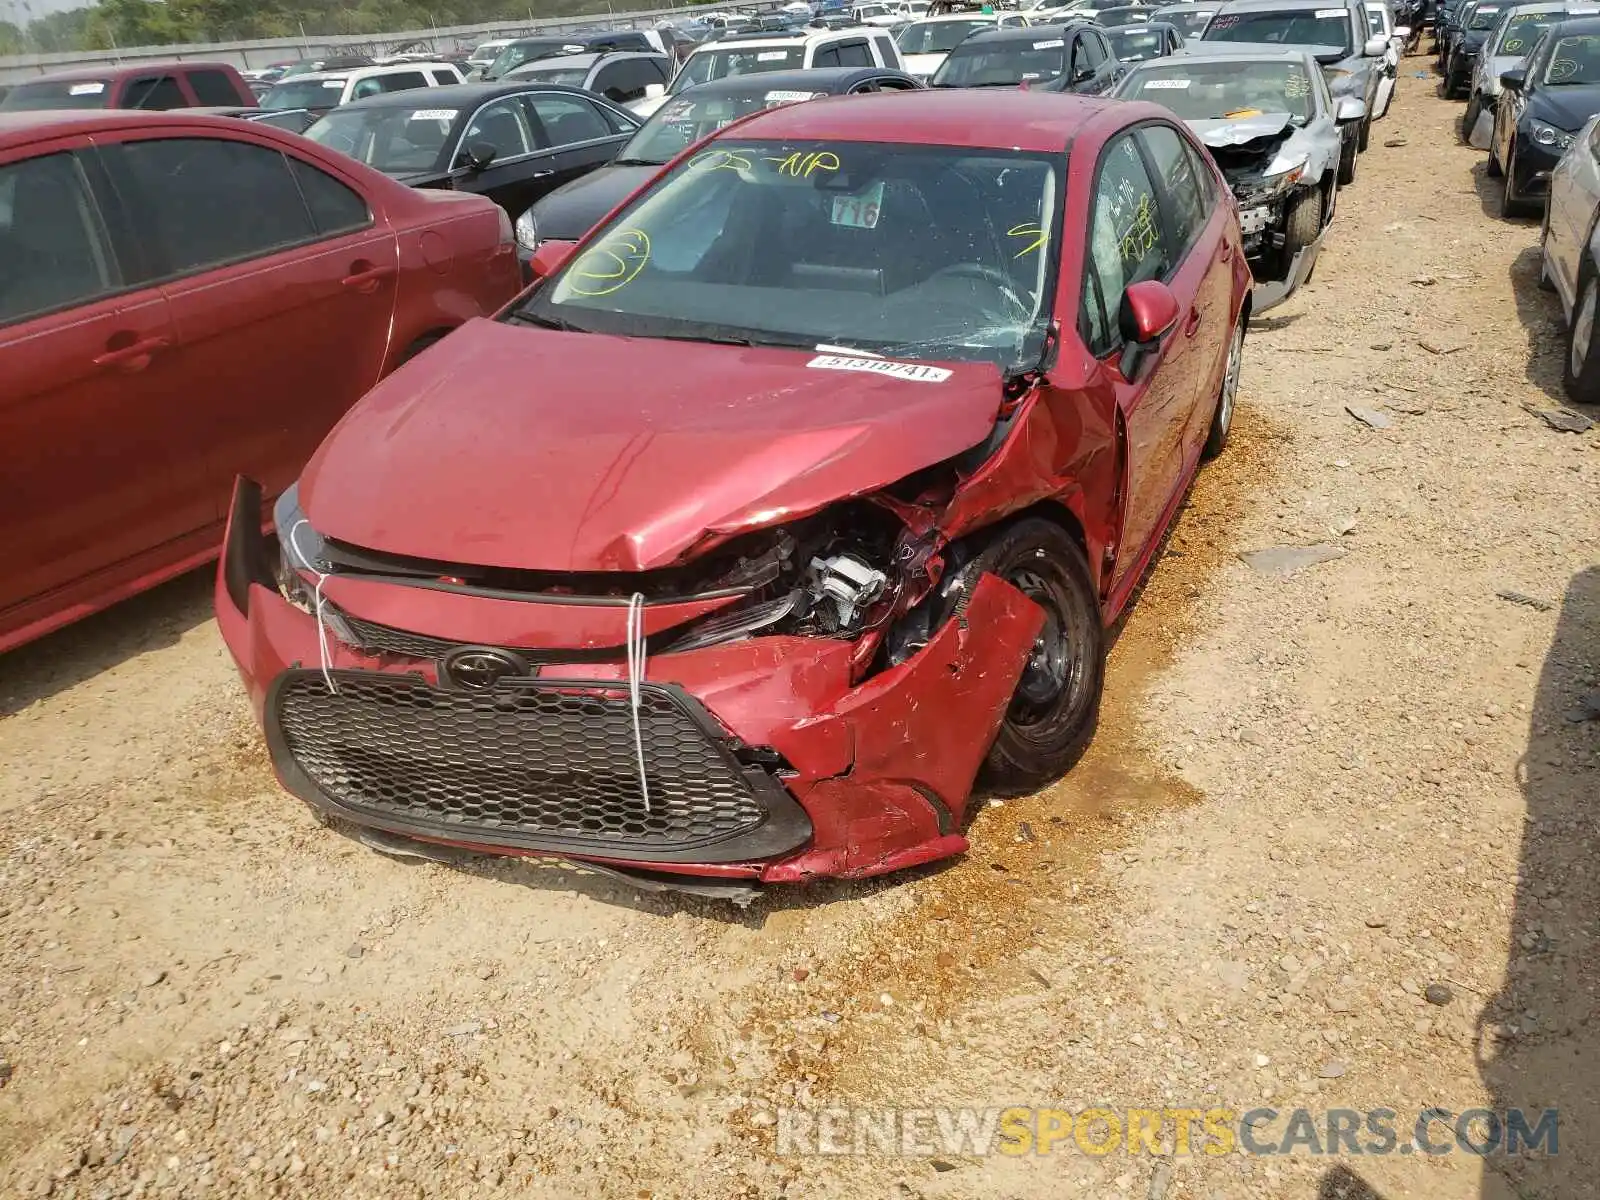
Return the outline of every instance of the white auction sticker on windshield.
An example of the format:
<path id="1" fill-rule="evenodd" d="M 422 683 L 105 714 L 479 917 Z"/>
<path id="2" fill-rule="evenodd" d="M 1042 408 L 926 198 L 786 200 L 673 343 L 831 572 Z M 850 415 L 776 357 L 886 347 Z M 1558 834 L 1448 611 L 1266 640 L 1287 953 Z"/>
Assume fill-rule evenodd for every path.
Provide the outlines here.
<path id="1" fill-rule="evenodd" d="M 769 105 L 775 105 L 807 101 L 813 98 L 817 93 L 809 91 L 785 90 L 775 90 L 765 93 L 764 100 Z"/>
<path id="2" fill-rule="evenodd" d="M 336 89 L 342 89 L 345 85 L 345 81 L 341 79 L 329 79 L 322 81 L 323 88 Z"/>
<path id="3" fill-rule="evenodd" d="M 1342 9 L 1323 9 L 1315 11 L 1314 16 L 1317 19 L 1324 19 L 1342 17 L 1346 16 L 1346 10 Z"/>
<path id="4" fill-rule="evenodd" d="M 456 109 L 429 109 L 427 110 L 416 110 L 411 114 L 409 119 L 415 121 L 438 121 L 449 122 L 454 120 L 460 111 Z"/>
<path id="5" fill-rule="evenodd" d="M 814 369 L 853 371 L 880 374 L 916 382 L 945 382 L 953 373 L 947 369 L 912 363 L 897 362 L 890 360 L 862 358 L 833 355 L 819 355 L 808 362 L 807 367 Z"/>
<path id="6" fill-rule="evenodd" d="M 758 62 L 779 61 L 784 60 L 787 56 L 788 51 L 778 50 L 780 51 L 759 52 L 756 57 Z"/>
<path id="7" fill-rule="evenodd" d="M 1040 50 L 1063 48 L 1064 41 L 1060 39 L 1056 39 L 1033 43 L 1033 50 Z"/>
<path id="8" fill-rule="evenodd" d="M 1152 79 L 1144 83 L 1142 91 L 1171 89 L 1180 90 L 1188 89 L 1191 85 L 1191 79 Z"/>
<path id="9" fill-rule="evenodd" d="M 69 87 L 69 96 L 95 95 L 103 93 L 106 85 L 101 82 L 91 82 L 74 84 Z"/>

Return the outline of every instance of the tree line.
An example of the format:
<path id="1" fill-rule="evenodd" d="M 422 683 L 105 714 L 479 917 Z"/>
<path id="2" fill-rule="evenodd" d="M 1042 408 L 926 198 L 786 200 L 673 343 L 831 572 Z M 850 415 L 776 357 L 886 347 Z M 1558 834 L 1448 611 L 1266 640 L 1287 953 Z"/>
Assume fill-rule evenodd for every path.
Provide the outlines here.
<path id="1" fill-rule="evenodd" d="M 0 11 L 13 17 L 12 21 L 0 20 L 0 55 L 117 49 L 138 46 L 297 37 L 360 40 L 387 33 L 527 18 L 531 20 L 666 5 L 657 0 L 642 4 L 629 0 L 607 4 L 606 0 L 364 0 L 315 3 L 274 0 L 100 0 L 99 4 L 16 23 L 31 7 L 23 0 L 0 0 Z"/>

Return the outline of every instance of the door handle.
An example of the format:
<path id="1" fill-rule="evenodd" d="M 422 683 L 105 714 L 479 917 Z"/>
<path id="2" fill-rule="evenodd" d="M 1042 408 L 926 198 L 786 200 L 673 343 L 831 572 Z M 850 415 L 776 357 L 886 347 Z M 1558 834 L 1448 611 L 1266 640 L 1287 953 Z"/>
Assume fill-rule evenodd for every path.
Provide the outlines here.
<path id="1" fill-rule="evenodd" d="M 1193 337 L 1199 329 L 1202 322 L 1202 313 L 1196 308 L 1190 311 L 1184 326 L 1184 337 Z"/>
<path id="2" fill-rule="evenodd" d="M 374 285 L 397 272 L 395 267 L 375 265 L 365 260 L 359 260 L 351 265 L 351 273 L 341 280 L 343 286 L 360 290 L 369 289 L 369 285 Z"/>
<path id="3" fill-rule="evenodd" d="M 167 347 L 169 343 L 165 337 L 151 336 L 132 341 L 128 344 L 109 349 L 92 360 L 95 366 L 103 368 L 118 368 L 130 372 L 144 369 L 153 353 Z"/>
<path id="4" fill-rule="evenodd" d="M 555 170 L 542 170 L 531 173 L 530 178 L 537 179 L 551 176 L 555 174 Z"/>

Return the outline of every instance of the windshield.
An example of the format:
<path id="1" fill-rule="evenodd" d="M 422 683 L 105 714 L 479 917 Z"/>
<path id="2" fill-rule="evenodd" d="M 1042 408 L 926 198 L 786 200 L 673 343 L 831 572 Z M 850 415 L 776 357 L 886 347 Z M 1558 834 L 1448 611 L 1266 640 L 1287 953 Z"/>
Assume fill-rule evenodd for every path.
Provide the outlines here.
<path id="1" fill-rule="evenodd" d="M 335 110 L 308 128 L 303 136 L 386 173 L 404 174 L 434 170 L 459 110 L 446 108 L 383 107 Z"/>
<path id="2" fill-rule="evenodd" d="M 735 76 L 799 68 L 804 66 L 804 47 L 798 45 L 789 47 L 757 47 L 699 50 L 691 54 L 669 88 L 672 94 L 692 85 Z"/>
<path id="3" fill-rule="evenodd" d="M 1199 34 L 1204 30 L 1212 15 L 1214 10 L 1175 12 L 1164 10 L 1161 14 L 1161 19 L 1177 26 L 1185 36 Z"/>
<path id="4" fill-rule="evenodd" d="M 260 107 L 268 109 L 313 108 L 330 108 L 338 105 L 347 81 L 346 77 L 333 77 L 324 79 L 297 79 L 282 81 L 272 87 L 260 100 Z"/>
<path id="5" fill-rule="evenodd" d="M 287 65 L 279 77 L 279 81 L 311 72 L 318 69 L 318 64 L 310 61 L 304 61 Z"/>
<path id="6" fill-rule="evenodd" d="M 1125 28 L 1110 30 L 1109 35 L 1114 53 L 1119 60 L 1125 62 L 1135 62 L 1163 56 L 1166 52 L 1166 36 L 1164 32 Z"/>
<path id="7" fill-rule="evenodd" d="M 1467 25 L 1469 31 L 1487 32 L 1492 29 L 1497 22 L 1502 9 L 1499 5 L 1483 5 L 1475 9 Z"/>
<path id="8" fill-rule="evenodd" d="M 977 19 L 970 20 L 926 21 L 913 23 L 901 31 L 897 39 L 902 54 L 924 54 L 947 53 L 966 37 L 977 31 L 994 28 L 994 22 Z"/>
<path id="9" fill-rule="evenodd" d="M 474 50 L 468 58 L 468 63 L 480 66 L 491 64 L 503 48 L 504 43 L 485 43 Z"/>
<path id="10" fill-rule="evenodd" d="M 1305 9 L 1282 12 L 1259 12 L 1219 13 L 1212 18 L 1204 33 L 1204 40 L 1213 41 L 1264 43 L 1339 48 L 1347 54 L 1352 53 L 1352 31 L 1349 13 L 1343 8 Z"/>
<path id="11" fill-rule="evenodd" d="M 558 54 L 584 52 L 585 47 L 579 43 L 554 39 L 541 39 L 513 43 L 504 47 L 484 73 L 491 78 L 498 78 L 522 64 Z"/>
<path id="12" fill-rule="evenodd" d="M 582 87 L 590 74 L 587 67 L 544 68 L 533 67 L 518 71 L 515 77 L 517 81 L 528 81 L 549 84 L 559 84 Z"/>
<path id="13" fill-rule="evenodd" d="M 1552 49 L 1543 82 L 1554 85 L 1586 85 L 1600 83 L 1600 35 L 1581 35 L 1560 38 Z"/>
<path id="14" fill-rule="evenodd" d="M 1066 69 L 1064 38 L 1059 36 L 1051 37 L 1049 29 L 1040 29 L 1037 40 L 1010 40 L 997 42 L 963 43 L 952 51 L 929 82 L 936 87 L 953 87 L 1016 86 L 1023 82 L 1049 82 L 1062 76 Z"/>
<path id="15" fill-rule="evenodd" d="M 688 147 L 745 115 L 784 103 L 808 100 L 823 94 L 806 91 L 776 90 L 732 96 L 713 96 L 685 95 L 671 99 L 640 128 L 619 154 L 615 162 L 658 165 L 664 164 Z"/>
<path id="16" fill-rule="evenodd" d="M 80 80 L 76 81 L 47 81 L 19 84 L 0 100 L 0 110 L 92 109 L 105 107 L 110 97 L 109 82 L 102 80 Z"/>
<path id="17" fill-rule="evenodd" d="M 1312 81 L 1299 63 L 1237 61 L 1233 62 L 1187 63 L 1180 56 L 1138 69 L 1117 92 L 1119 98 L 1143 100 L 1162 104 L 1183 120 L 1236 119 L 1268 113 L 1289 113 L 1296 123 L 1303 125 L 1313 116 Z"/>
<path id="18" fill-rule="evenodd" d="M 877 143 L 729 141 L 715 143 L 682 163 L 641 195 L 516 311 L 527 318 L 583 330 L 639 336 L 745 340 L 803 347 L 840 346 L 906 359 L 989 361 L 1007 367 L 1037 362 L 1049 322 L 1064 157 L 982 149 Z"/>
<path id="19" fill-rule="evenodd" d="M 1562 14 L 1558 12 L 1515 14 L 1509 18 L 1494 53 L 1503 56 L 1525 55 L 1529 53 L 1543 28 L 1561 19 Z"/>

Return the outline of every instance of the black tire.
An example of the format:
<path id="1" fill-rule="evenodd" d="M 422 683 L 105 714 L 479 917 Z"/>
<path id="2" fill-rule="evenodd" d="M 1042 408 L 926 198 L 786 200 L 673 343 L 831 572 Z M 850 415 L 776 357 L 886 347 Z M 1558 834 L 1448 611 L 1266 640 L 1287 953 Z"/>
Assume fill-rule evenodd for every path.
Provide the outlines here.
<path id="1" fill-rule="evenodd" d="M 1356 141 L 1357 153 L 1364 153 L 1368 147 L 1370 138 L 1371 118 L 1370 114 L 1363 118 L 1359 125 Z"/>
<path id="2" fill-rule="evenodd" d="M 1444 99 L 1457 99 L 1465 84 L 1465 80 L 1461 71 L 1457 67 L 1453 56 L 1446 69 L 1444 84 Z"/>
<path id="3" fill-rule="evenodd" d="M 1540 268 L 1538 282 L 1538 286 L 1541 291 L 1550 292 L 1557 291 L 1554 282 L 1550 276 L 1547 267 L 1548 259 L 1545 251 L 1549 233 L 1549 223 L 1550 215 L 1548 201 L 1545 206 L 1541 223 L 1541 230 L 1539 246 L 1540 254 Z"/>
<path id="4" fill-rule="evenodd" d="M 1502 218 L 1512 219 L 1529 215 L 1533 207 L 1516 193 L 1516 146 L 1513 140 L 1505 169 L 1504 179 L 1505 183 L 1501 203 L 1500 214 Z"/>
<path id="5" fill-rule="evenodd" d="M 1228 356 L 1224 374 L 1207 440 L 1203 448 L 1203 458 L 1210 460 L 1220 455 L 1226 447 L 1231 428 L 1231 422 L 1235 407 L 1240 374 L 1242 367 L 1242 347 L 1247 323 L 1245 313 L 1241 311 L 1230 341 Z"/>
<path id="6" fill-rule="evenodd" d="M 1099 606 L 1084 553 L 1066 529 L 1048 520 L 1031 516 L 1001 529 L 961 573 L 974 582 L 983 572 L 991 572 L 1016 586 L 1047 611 L 1047 620 L 984 763 L 983 784 L 988 791 L 1019 795 L 1052 783 L 1076 763 L 1094 736 L 1103 687 L 1106 646 Z"/>
<path id="7" fill-rule="evenodd" d="M 1493 140 L 1492 139 L 1486 166 L 1486 175 L 1490 178 L 1501 178 L 1503 174 L 1503 167 L 1499 161 Z"/>
<path id="8" fill-rule="evenodd" d="M 1564 366 L 1564 387 L 1569 398 L 1578 403 L 1588 405 L 1600 404 L 1600 338 L 1595 337 L 1595 313 L 1600 304 L 1600 278 L 1591 262 L 1586 259 L 1580 268 L 1572 319 L 1568 325 Z M 1587 334 L 1587 344 L 1580 353 L 1578 343 L 1581 326 Z M 1575 366 L 1575 353 L 1579 359 Z"/>
<path id="9" fill-rule="evenodd" d="M 1474 92 L 1469 98 L 1462 117 L 1460 136 L 1463 143 L 1470 141 L 1472 129 L 1482 112 L 1482 101 L 1479 93 Z"/>
<path id="10" fill-rule="evenodd" d="M 1336 176 L 1338 185 L 1347 186 L 1354 182 L 1356 174 L 1356 165 L 1357 151 L 1354 139 L 1345 139 L 1341 146 L 1340 156 Z"/>
<path id="11" fill-rule="evenodd" d="M 1290 200 L 1285 225 L 1285 242 L 1283 248 L 1285 263 L 1292 261 L 1293 257 L 1318 237 L 1322 226 L 1322 193 L 1316 189 L 1308 189 Z"/>

